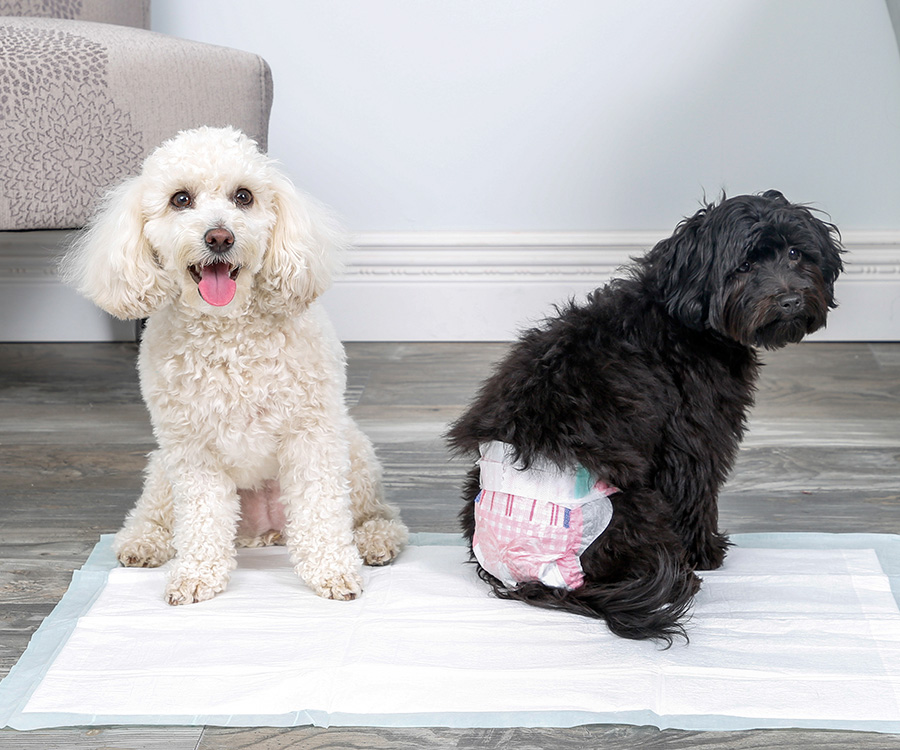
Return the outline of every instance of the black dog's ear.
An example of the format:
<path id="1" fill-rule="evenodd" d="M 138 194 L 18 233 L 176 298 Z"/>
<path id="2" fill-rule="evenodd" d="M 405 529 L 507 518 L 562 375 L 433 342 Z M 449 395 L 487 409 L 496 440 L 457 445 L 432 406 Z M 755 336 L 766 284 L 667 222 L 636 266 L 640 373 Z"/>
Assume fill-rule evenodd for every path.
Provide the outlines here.
<path id="1" fill-rule="evenodd" d="M 834 224 L 824 222 L 813 217 L 813 232 L 817 239 L 817 243 L 821 258 L 819 265 L 827 287 L 828 295 L 828 305 L 831 309 L 838 305 L 834 300 L 834 284 L 840 273 L 844 270 L 841 255 L 844 251 L 839 230 Z"/>
<path id="2" fill-rule="evenodd" d="M 668 314 L 690 328 L 701 330 L 707 327 L 710 300 L 709 279 L 715 254 L 709 234 L 703 230 L 710 207 L 706 207 L 681 222 L 671 237 L 661 241 L 645 256 L 639 260 L 646 281 L 650 283 L 653 292 L 664 306 Z"/>

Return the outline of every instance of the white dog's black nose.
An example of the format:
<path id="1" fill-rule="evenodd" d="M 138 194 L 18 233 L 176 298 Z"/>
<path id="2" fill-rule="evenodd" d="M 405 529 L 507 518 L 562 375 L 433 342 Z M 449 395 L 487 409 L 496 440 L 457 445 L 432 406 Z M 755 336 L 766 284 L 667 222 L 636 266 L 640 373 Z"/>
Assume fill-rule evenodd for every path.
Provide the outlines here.
<path id="1" fill-rule="evenodd" d="M 227 252 L 232 246 L 234 242 L 234 235 L 227 229 L 219 227 L 211 229 L 205 234 L 204 239 L 205 243 L 210 251 L 221 254 Z"/>

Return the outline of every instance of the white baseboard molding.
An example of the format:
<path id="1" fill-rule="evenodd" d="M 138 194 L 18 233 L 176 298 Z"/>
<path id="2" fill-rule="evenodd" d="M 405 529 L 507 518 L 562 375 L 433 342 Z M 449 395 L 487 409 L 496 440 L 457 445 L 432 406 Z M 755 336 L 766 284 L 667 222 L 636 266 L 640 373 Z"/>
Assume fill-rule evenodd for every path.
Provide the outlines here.
<path id="1" fill-rule="evenodd" d="M 135 324 L 130 321 L 119 321 L 108 315 L 59 281 L 56 271 L 56 261 L 71 233 L 63 231 L 36 231 L 32 232 L 0 232 L 0 342 L 68 342 L 91 341 L 127 341 L 135 339 Z"/>
<path id="2" fill-rule="evenodd" d="M 476 233 L 472 232 L 372 233 L 359 235 L 347 259 L 344 273 L 323 299 L 341 338 L 348 341 L 503 341 L 513 339 L 520 330 L 553 313 L 553 306 L 603 285 L 624 266 L 669 233 L 661 232 L 520 232 Z M 0 341 L 113 341 L 134 339 L 133 323 L 114 320 L 58 282 L 53 261 L 67 235 L 62 232 L 0 233 Z M 811 338 L 822 341 L 900 341 L 900 232 L 860 232 L 844 233 L 846 271 L 835 286 L 840 307 L 832 313 L 828 327 Z"/>
<path id="3" fill-rule="evenodd" d="M 325 303 L 341 337 L 348 341 L 505 341 L 514 338 L 518 332 L 552 314 L 555 306 L 573 297 L 580 298 L 618 274 L 631 259 L 644 253 L 669 233 L 651 232 L 517 233 L 371 233 L 358 236 L 342 277 L 325 296 Z M 846 270 L 835 285 L 840 307 L 832 313 L 828 327 L 809 339 L 823 341 L 900 341 L 900 232 L 859 231 L 844 234 Z"/>

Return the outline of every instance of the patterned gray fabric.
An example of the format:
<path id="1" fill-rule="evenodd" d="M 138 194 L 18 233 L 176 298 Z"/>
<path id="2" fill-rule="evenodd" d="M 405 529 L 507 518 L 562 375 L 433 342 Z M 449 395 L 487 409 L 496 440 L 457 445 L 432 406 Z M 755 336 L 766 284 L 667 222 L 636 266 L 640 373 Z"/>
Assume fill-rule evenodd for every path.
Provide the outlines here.
<path id="1" fill-rule="evenodd" d="M 204 125 L 233 125 L 244 130 L 265 149 L 272 95 L 271 74 L 264 60 L 250 53 L 178 39 L 140 29 L 116 25 L 52 19 L 3 17 L 0 26 L 0 230 L 76 228 L 82 226 L 106 188 L 130 174 L 136 173 L 146 153 L 182 129 Z"/>
<path id="2" fill-rule="evenodd" d="M 91 204 L 103 188 L 138 166 L 143 152 L 140 132 L 133 127 L 130 114 L 112 102 L 108 79 L 109 58 L 103 44 L 57 29 L 14 28 L 0 24 L 0 59 L 15 61 L 0 68 L 0 159 L 3 176 L 3 195 L 0 201 L 0 220 L 4 229 L 69 227 L 90 213 Z"/>
<path id="3" fill-rule="evenodd" d="M 0 0 L 0 16 L 30 16 L 101 22 L 150 29 L 150 0 Z"/>

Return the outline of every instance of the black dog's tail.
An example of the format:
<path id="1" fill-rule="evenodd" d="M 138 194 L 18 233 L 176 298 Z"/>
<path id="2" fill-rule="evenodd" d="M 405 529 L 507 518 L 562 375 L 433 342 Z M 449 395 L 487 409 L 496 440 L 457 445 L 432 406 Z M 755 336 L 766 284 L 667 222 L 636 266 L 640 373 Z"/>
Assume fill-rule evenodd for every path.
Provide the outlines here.
<path id="1" fill-rule="evenodd" d="M 552 588 L 536 582 L 521 583 L 513 588 L 506 588 L 495 578 L 478 566 L 479 575 L 490 584 L 499 598 L 523 601 L 538 607 L 568 611 L 580 615 L 604 620 L 612 634 L 629 639 L 656 639 L 670 647 L 677 636 L 689 640 L 682 622 L 690 609 L 694 596 L 699 589 L 700 582 L 696 575 L 670 556 L 660 550 L 654 576 L 644 578 L 631 578 L 605 583 L 588 583 L 574 590 Z"/>

